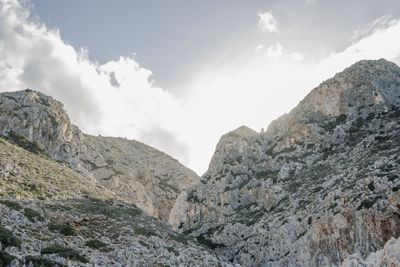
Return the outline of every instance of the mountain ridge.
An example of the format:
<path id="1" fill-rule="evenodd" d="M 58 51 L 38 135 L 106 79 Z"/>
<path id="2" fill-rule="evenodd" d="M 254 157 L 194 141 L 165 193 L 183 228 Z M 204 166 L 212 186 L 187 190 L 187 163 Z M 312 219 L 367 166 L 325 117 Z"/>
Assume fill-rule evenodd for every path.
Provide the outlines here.
<path id="1" fill-rule="evenodd" d="M 95 136 L 87 135 L 81 132 L 78 127 L 72 125 L 62 103 L 39 92 L 28 89 L 23 91 L 0 93 L 0 133 L 5 135 L 9 132 L 13 132 L 24 137 L 31 142 L 35 142 L 41 146 L 49 156 L 56 160 L 67 162 L 75 169 L 87 176 L 91 176 L 110 189 L 114 191 L 127 202 L 136 204 L 150 215 L 167 219 L 176 198 L 181 190 L 195 183 L 199 179 L 196 174 L 165 153 L 135 140 L 129 140 L 120 138 Z"/>
<path id="2" fill-rule="evenodd" d="M 131 265 L 178 266 L 399 266 L 400 226 L 400 68 L 386 60 L 368 61 L 356 63 L 314 89 L 293 109 L 273 122 L 267 130 L 259 133 L 244 125 L 222 136 L 217 145 L 208 170 L 199 180 L 195 177 L 192 184 L 187 172 L 172 159 L 152 148 L 127 139 L 86 135 L 71 125 L 61 103 L 32 91 L 0 94 L 0 265 L 19 266 L 92 266 L 127 266 Z M 172 228 L 164 221 L 167 217 Z"/>
<path id="3" fill-rule="evenodd" d="M 358 62 L 314 89 L 290 112 L 274 121 L 265 132 L 228 140 L 221 138 L 207 172 L 201 178 L 201 183 L 181 193 L 172 209 L 169 221 L 177 229 L 192 236 L 206 240 L 233 263 L 247 266 L 339 266 L 349 258 L 356 266 L 367 259 L 368 255 L 383 247 L 392 238 L 397 239 L 400 234 L 398 210 L 399 192 L 400 148 L 397 142 L 400 130 L 400 68 L 384 60 Z M 319 104 L 324 102 L 328 107 Z"/>

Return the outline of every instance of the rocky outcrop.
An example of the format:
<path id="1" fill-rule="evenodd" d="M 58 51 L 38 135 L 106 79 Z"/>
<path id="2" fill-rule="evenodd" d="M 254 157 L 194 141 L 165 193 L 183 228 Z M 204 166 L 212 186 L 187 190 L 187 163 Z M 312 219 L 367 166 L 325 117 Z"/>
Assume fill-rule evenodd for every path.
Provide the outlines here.
<path id="1" fill-rule="evenodd" d="M 134 140 L 108 137 L 97 137 L 84 134 L 76 127 L 72 125 L 61 103 L 48 96 L 32 90 L 4 93 L 0 93 L 0 134 L 9 138 L 14 136 L 25 138 L 30 142 L 36 144 L 52 158 L 70 164 L 72 168 L 79 171 L 90 179 L 93 177 L 123 200 L 135 204 L 153 216 L 167 219 L 170 211 L 177 197 L 182 190 L 194 184 L 199 180 L 197 175 L 174 159 L 162 152 Z"/>
<path id="2" fill-rule="evenodd" d="M 23 91 L 4 93 L 0 93 L 0 134 L 4 135 L 12 131 L 24 137 L 31 142 L 35 142 L 41 145 L 50 156 L 56 160 L 70 162 L 76 169 L 79 165 L 79 148 L 81 140 L 81 132 L 71 124 L 68 116 L 64 110 L 63 104 L 46 95 L 28 89 Z"/>
<path id="3" fill-rule="evenodd" d="M 122 138 L 104 137 L 99 137 L 83 135 L 83 141 L 81 145 L 80 161 L 83 167 L 88 170 L 99 180 L 101 184 L 115 192 L 121 198 L 134 204 L 143 209 L 149 214 L 153 216 L 168 219 L 169 213 L 173 206 L 177 197 L 182 190 L 191 186 L 198 182 L 198 178 L 196 174 L 182 165 L 176 160 L 165 154 L 151 147 L 136 141 Z"/>
<path id="4" fill-rule="evenodd" d="M 77 173 L 63 163 L 57 162 L 43 154 L 31 152 L 0 138 L 0 266 L 24 267 L 29 266 L 222 266 L 232 266 L 216 256 L 214 252 L 203 246 L 196 240 L 176 232 L 164 221 L 149 216 L 136 206 L 124 203 L 112 192 L 99 184 L 95 179 L 91 180 Z"/>
<path id="5" fill-rule="evenodd" d="M 272 123 L 265 133 L 258 133 L 242 127 L 222 137 L 207 171 L 198 184 L 180 195 L 170 215 L 170 223 L 177 229 L 196 238 L 234 263 L 246 266 L 339 266 L 352 261 L 351 255 L 359 255 L 360 259 L 367 260 L 368 256 L 384 247 L 389 240 L 400 237 L 400 175 L 400 67 L 384 60 L 359 62 L 317 87 L 293 110 Z"/>
<path id="6" fill-rule="evenodd" d="M 383 249 L 377 251 L 372 253 L 364 260 L 361 256 L 357 254 L 349 256 L 342 264 L 343 267 L 356 267 L 360 266 L 373 267 L 396 266 L 400 266 L 400 240 L 398 239 L 391 238 L 385 245 Z"/>

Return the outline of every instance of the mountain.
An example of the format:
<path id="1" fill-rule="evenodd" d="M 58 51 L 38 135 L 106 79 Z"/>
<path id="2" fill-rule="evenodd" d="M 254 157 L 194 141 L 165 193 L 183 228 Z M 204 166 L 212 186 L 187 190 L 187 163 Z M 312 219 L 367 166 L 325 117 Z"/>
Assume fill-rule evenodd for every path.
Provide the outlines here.
<path id="1" fill-rule="evenodd" d="M 164 153 L 137 141 L 120 138 L 93 136 L 82 133 L 79 128 L 71 124 L 70 120 L 61 103 L 41 93 L 29 89 L 24 91 L 0 93 L 0 135 L 18 142 L 19 139 L 24 138 L 28 141 L 35 144 L 54 160 L 67 163 L 74 169 L 90 179 L 95 179 L 102 185 L 114 193 L 125 202 L 134 204 L 152 216 L 168 219 L 169 213 L 177 197 L 182 190 L 198 182 L 198 176 L 192 171 L 185 167 L 176 160 Z"/>
<path id="2" fill-rule="evenodd" d="M 391 62 L 380 60 L 358 62 L 311 91 L 294 109 L 271 123 L 265 132 L 259 133 L 243 125 L 221 137 L 207 171 L 200 179 L 192 172 L 164 153 L 134 140 L 87 135 L 71 124 L 61 103 L 46 95 L 30 90 L 0 94 L 0 266 L 250 266 L 400 266 L 400 68 Z"/>
<path id="3" fill-rule="evenodd" d="M 393 63 L 383 60 L 371 61 L 365 60 L 355 64 L 315 88 L 291 111 L 271 123 L 266 132 L 258 133 L 244 126 L 223 136 L 217 146 L 208 170 L 201 178 L 199 184 L 182 192 L 170 214 L 169 221 L 174 227 L 189 236 L 194 237 L 234 264 L 249 266 L 397 266 L 400 262 L 398 249 L 400 245 L 400 127 L 400 68 Z"/>
<path id="4" fill-rule="evenodd" d="M 215 253 L 192 238 L 176 232 L 164 221 L 150 216 L 134 205 L 125 203 L 114 193 L 98 183 L 97 179 L 91 179 L 76 172 L 65 164 L 53 160 L 34 144 L 20 137 L 19 142 L 24 148 L 15 145 L 0 137 L 0 266 L 31 266 L 35 267 L 86 266 L 197 266 L 204 264 L 211 266 L 229 266 L 216 257 Z"/>

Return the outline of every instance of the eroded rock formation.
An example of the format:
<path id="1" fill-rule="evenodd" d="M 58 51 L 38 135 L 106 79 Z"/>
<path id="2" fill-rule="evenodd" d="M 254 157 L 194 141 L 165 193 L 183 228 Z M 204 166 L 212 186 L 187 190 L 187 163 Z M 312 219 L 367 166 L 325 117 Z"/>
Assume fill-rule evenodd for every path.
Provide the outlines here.
<path id="1" fill-rule="evenodd" d="M 176 160 L 164 153 L 134 140 L 127 140 L 122 138 L 104 137 L 97 137 L 84 134 L 75 126 L 71 124 L 68 116 L 61 103 L 48 96 L 32 90 L 26 90 L 0 94 L 0 134 L 17 138 L 22 137 L 36 144 L 55 160 L 66 162 L 74 169 L 79 171 L 89 177 L 93 177 L 121 198 L 129 203 L 133 203 L 144 210 L 150 215 L 167 219 L 170 211 L 181 190 L 190 186 L 198 181 L 198 176 L 192 171 L 182 165 Z"/>

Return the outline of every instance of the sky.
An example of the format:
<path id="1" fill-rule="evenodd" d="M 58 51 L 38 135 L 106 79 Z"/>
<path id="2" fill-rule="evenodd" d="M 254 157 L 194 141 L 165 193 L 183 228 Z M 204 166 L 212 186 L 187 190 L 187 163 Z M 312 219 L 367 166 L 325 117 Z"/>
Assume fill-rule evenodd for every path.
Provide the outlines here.
<path id="1" fill-rule="evenodd" d="M 400 63 L 400 2 L 396 0 L 308 0 L 221 1 L 172 0 L 168 1 L 84 0 L 0 0 L 0 91 L 13 91 L 29 88 L 43 92 L 63 102 L 72 122 L 89 134 L 125 137 L 138 140 L 164 151 L 201 175 L 206 170 L 220 136 L 245 124 L 258 132 L 281 115 L 289 111 L 313 88 L 323 81 L 359 60 L 384 58 Z"/>

